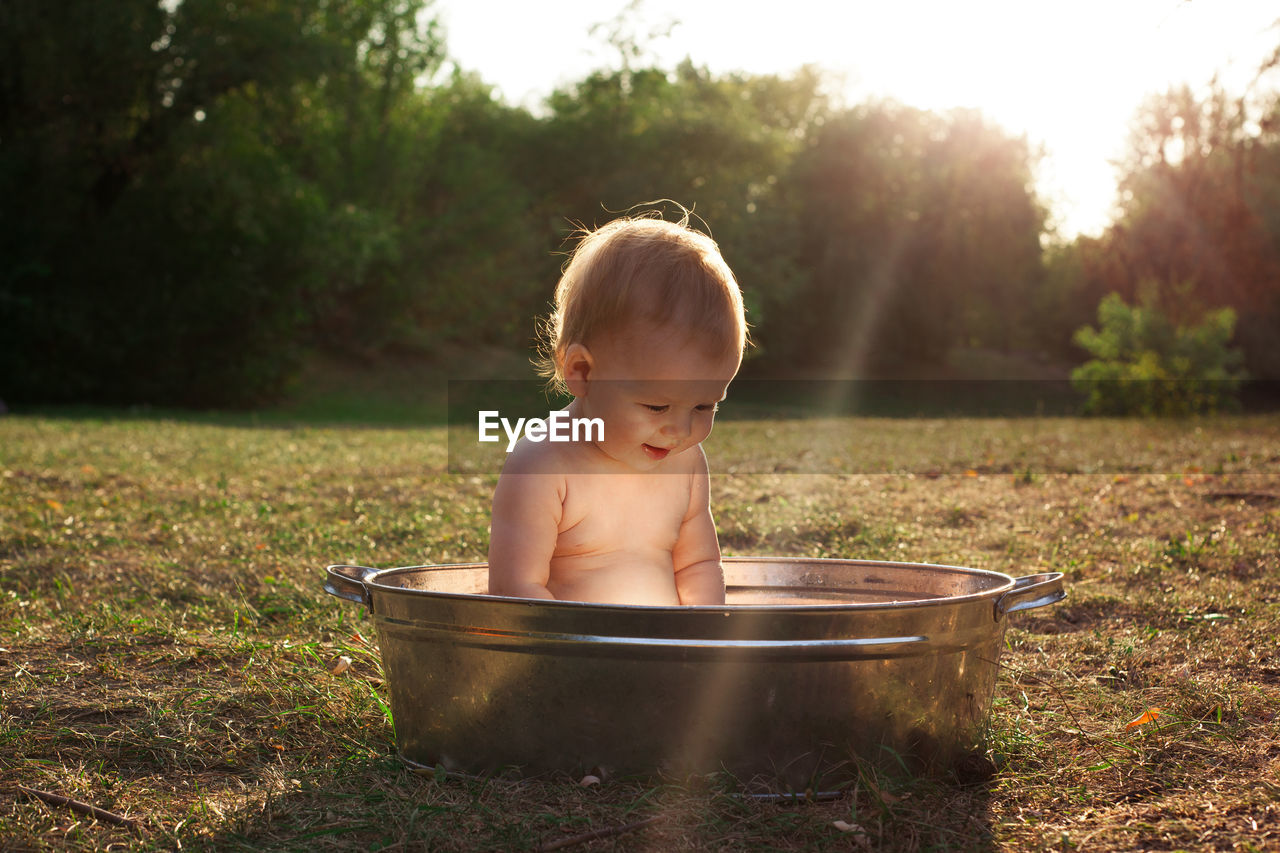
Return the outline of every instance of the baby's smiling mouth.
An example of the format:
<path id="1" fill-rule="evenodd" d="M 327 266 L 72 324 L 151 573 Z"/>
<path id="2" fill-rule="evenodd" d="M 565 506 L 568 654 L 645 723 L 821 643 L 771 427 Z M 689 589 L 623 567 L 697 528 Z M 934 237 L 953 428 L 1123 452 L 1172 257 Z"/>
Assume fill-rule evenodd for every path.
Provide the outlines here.
<path id="1" fill-rule="evenodd" d="M 650 458 L 657 460 L 664 459 L 670 452 L 671 448 L 660 448 L 646 443 L 642 445 L 643 449 Z"/>

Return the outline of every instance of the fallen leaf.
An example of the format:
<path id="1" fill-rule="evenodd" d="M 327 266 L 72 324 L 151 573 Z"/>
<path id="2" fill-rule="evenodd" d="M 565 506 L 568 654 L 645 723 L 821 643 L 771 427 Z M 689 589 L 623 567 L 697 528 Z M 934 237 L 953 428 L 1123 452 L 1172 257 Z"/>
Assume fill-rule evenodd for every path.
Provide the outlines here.
<path id="1" fill-rule="evenodd" d="M 259 543 L 254 546 L 256 550 L 263 550 L 268 547 L 266 543 Z"/>
<path id="2" fill-rule="evenodd" d="M 597 776 L 588 774 L 581 779 L 579 783 L 580 786 L 587 787 L 600 784 L 601 780 Z"/>
<path id="3" fill-rule="evenodd" d="M 978 472 L 974 469 L 967 469 L 964 473 L 966 477 L 971 477 L 975 478 L 979 476 Z"/>
<path id="4" fill-rule="evenodd" d="M 349 656 L 342 655 L 338 657 L 331 666 L 330 673 L 334 675 L 340 675 L 346 672 L 351 668 L 353 661 Z"/>
<path id="5" fill-rule="evenodd" d="M 1113 484 L 1124 484 L 1129 482 L 1129 478 L 1125 475 L 1121 474 L 1117 474 L 1113 479 Z"/>
<path id="6" fill-rule="evenodd" d="M 1161 708 L 1155 707 L 1149 707 L 1143 714 L 1127 723 L 1125 729 L 1130 730 L 1153 722 L 1163 713 Z"/>
<path id="7" fill-rule="evenodd" d="M 56 511 L 61 511 L 63 508 L 63 504 L 57 500 L 51 499 L 46 499 L 45 504 Z"/>
<path id="8" fill-rule="evenodd" d="M 865 829 L 859 825 L 847 822 L 843 820 L 836 820 L 831 825 L 840 831 L 846 833 L 855 833 L 861 835 L 866 835 Z"/>

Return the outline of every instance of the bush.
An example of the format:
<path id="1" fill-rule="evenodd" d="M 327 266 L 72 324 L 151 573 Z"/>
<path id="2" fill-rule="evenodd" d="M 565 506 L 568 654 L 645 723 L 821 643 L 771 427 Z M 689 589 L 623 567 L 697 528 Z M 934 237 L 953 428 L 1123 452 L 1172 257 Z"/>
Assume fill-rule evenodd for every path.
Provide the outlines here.
<path id="1" fill-rule="evenodd" d="M 1237 317 L 1230 307 L 1207 312 L 1198 325 L 1176 326 L 1151 298 L 1139 306 L 1128 306 L 1118 294 L 1110 293 L 1098 305 L 1098 329 L 1088 326 L 1077 329 L 1073 340 L 1095 357 L 1072 372 L 1072 385 L 1088 395 L 1084 409 L 1091 414 L 1169 416 L 1209 413 L 1238 405 L 1237 392 L 1246 375 L 1238 368 L 1242 360 L 1240 351 L 1229 346 Z"/>

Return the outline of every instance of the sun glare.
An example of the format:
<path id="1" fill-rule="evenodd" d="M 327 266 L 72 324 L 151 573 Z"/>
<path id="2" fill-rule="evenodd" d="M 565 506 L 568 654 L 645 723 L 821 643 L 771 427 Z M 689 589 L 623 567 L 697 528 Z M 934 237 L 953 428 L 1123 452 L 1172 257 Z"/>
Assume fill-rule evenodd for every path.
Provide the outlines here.
<path id="1" fill-rule="evenodd" d="M 1124 156 L 1129 124 L 1143 98 L 1184 82 L 1200 88 L 1217 73 L 1225 84 L 1242 91 L 1277 39 L 1276 10 L 1264 3 L 1193 4 L 1185 0 L 1130 0 L 1124 4 L 1001 2 L 888 4 L 865 6 L 791 2 L 786 21 L 812 15 L 806 27 L 788 26 L 777 33 L 795 40 L 785 53 L 840 70 L 846 81 L 843 93 L 850 103 L 869 97 L 889 97 L 911 105 L 941 111 L 959 107 L 976 108 L 1012 132 L 1025 135 L 1041 156 L 1036 186 L 1053 213 L 1053 224 L 1063 236 L 1100 232 L 1109 221 L 1115 193 L 1114 162 Z"/>
<path id="2" fill-rule="evenodd" d="M 869 97 L 885 97 L 927 109 L 975 108 L 1016 134 L 1024 134 L 1042 157 L 1037 175 L 1039 191 L 1053 212 L 1054 224 L 1064 236 L 1099 232 L 1107 224 L 1114 196 L 1114 161 L 1123 156 L 1129 122 L 1144 97 L 1183 82 L 1202 87 L 1215 73 L 1242 89 L 1276 40 L 1275 11 L 1266 12 L 1266 4 L 1192 4 L 1183 0 L 1132 0 L 1123 4 L 1091 2 L 1064 4 L 1014 2 L 912 3 L 861 6 L 792 1 L 769 35 L 776 46 L 774 61 L 784 66 L 811 62 L 833 70 L 845 81 L 841 95 L 851 104 Z M 706 60 L 713 66 L 759 66 L 748 55 L 725 56 L 723 60 Z M 742 45 L 752 24 L 741 15 L 733 26 Z"/>
<path id="3" fill-rule="evenodd" d="M 929 27 L 916 36 L 909 52 L 883 56 L 883 71 L 863 85 L 915 105 L 941 111 L 957 108 L 975 108 L 1013 133 L 1025 135 L 1040 158 L 1037 174 L 1039 192 L 1054 213 L 1054 224 L 1062 233 L 1097 232 L 1105 225 L 1114 183 L 1110 162 L 1122 155 L 1125 127 L 1150 68 L 1138 55 L 1142 46 L 1126 43 L 1135 30 L 1134 6 L 1108 10 L 1105 20 L 1071 5 L 1014 3 L 977 6 L 959 4 L 938 10 Z"/>
<path id="4" fill-rule="evenodd" d="M 1274 25 L 1280 14 L 1272 4 L 1258 2 L 1214 3 L 1179 0 L 1127 0 L 1123 2 L 1036 3 L 984 0 L 969 2 L 834 3 L 829 0 L 796 0 L 775 4 L 771 15 L 729 0 L 648 0 L 637 7 L 639 31 L 660 31 L 677 21 L 669 36 L 649 43 L 646 58 L 670 67 L 687 57 L 717 72 L 786 73 L 808 63 L 828 70 L 837 95 L 850 104 L 869 98 L 889 98 L 926 109 L 976 108 L 1043 152 L 1036 183 L 1062 237 L 1099 232 L 1108 222 L 1115 191 L 1113 162 L 1124 154 L 1129 124 L 1143 98 L 1182 83 L 1203 87 L 1215 73 L 1233 90 L 1242 91 L 1280 36 Z M 572 0 L 553 22 L 522 4 L 509 4 L 507 31 L 520 33 L 520 43 L 494 48 L 491 15 L 478 5 L 449 0 L 442 4 L 449 26 L 451 50 L 464 66 L 476 69 L 512 100 L 526 103 L 606 60 L 598 39 L 587 35 L 591 24 L 617 16 L 627 0 L 589 3 Z"/>

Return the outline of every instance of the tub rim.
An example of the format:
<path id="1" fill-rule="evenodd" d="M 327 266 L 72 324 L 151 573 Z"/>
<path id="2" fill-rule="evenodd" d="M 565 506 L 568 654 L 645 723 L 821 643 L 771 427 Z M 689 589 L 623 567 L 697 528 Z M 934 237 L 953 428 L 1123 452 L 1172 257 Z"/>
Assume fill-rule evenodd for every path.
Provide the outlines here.
<path id="1" fill-rule="evenodd" d="M 536 605 L 551 609 L 597 613 L 768 613 L 836 614 L 847 612 L 918 609 L 924 607 L 953 607 L 987 599 L 994 600 L 994 618 L 998 620 L 1009 613 L 1051 604 L 1064 599 L 1063 572 L 1043 571 L 1017 578 L 992 570 L 946 564 L 837 558 L 735 555 L 723 557 L 722 563 L 766 563 L 835 565 L 957 572 L 991 579 L 998 582 L 993 588 L 964 594 L 879 602 L 847 602 L 796 604 L 649 605 L 538 599 L 482 593 L 459 593 L 409 588 L 379 583 L 380 579 L 413 572 L 487 568 L 487 561 L 378 568 L 348 564 L 329 564 L 324 590 L 337 597 L 363 604 L 373 613 L 373 592 L 526 607 Z"/>

